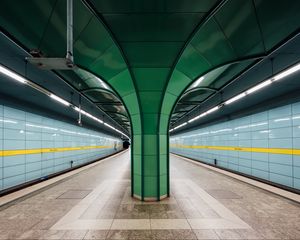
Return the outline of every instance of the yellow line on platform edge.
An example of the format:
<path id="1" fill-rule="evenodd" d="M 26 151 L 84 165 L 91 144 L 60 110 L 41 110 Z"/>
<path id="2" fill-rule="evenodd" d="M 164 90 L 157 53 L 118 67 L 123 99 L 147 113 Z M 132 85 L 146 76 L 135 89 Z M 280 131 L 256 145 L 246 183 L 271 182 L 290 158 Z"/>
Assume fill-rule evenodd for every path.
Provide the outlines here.
<path id="1" fill-rule="evenodd" d="M 70 151 L 83 150 L 94 149 L 107 148 L 111 148 L 114 146 L 83 146 L 79 147 L 73 147 L 55 148 L 45 148 L 31 149 L 13 150 L 1 150 L 0 152 L 0 156 L 4 156 L 3 157 L 7 156 L 24 155 L 31 154 L 48 153 L 59 152 Z"/>
<path id="2" fill-rule="evenodd" d="M 217 150 L 236 151 L 250 152 L 263 153 L 281 154 L 296 155 L 300 155 L 300 149 L 278 148 L 257 148 L 245 147 L 225 146 L 206 146 L 188 145 L 172 144 L 174 145 L 170 145 L 170 147 L 177 148 L 181 148 L 200 149 L 206 149 Z"/>

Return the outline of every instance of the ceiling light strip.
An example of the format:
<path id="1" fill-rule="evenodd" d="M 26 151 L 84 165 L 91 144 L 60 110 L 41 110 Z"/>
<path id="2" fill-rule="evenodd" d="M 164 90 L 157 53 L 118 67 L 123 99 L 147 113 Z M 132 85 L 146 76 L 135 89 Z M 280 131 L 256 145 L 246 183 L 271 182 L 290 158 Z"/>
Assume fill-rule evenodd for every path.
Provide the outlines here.
<path id="1" fill-rule="evenodd" d="M 121 134 L 127 138 L 129 139 L 129 137 L 121 131 L 104 122 L 100 119 L 85 111 L 80 109 L 76 106 L 63 99 L 47 90 L 38 85 L 31 81 L 18 74 L 6 67 L 0 64 L 0 73 L 4 74 L 10 78 L 19 82 L 25 84 L 48 96 L 52 99 L 68 107 L 72 107 L 75 111 L 80 112 L 84 115 L 102 124 L 104 123 L 104 125 Z"/>
<path id="2" fill-rule="evenodd" d="M 271 78 L 264 81 L 245 91 L 237 95 L 218 105 L 191 119 L 189 121 L 182 124 L 169 130 L 169 132 L 171 132 L 186 125 L 207 115 L 220 109 L 222 106 L 231 104 L 255 92 L 272 84 L 272 83 L 282 79 L 300 70 L 300 63 L 288 68 L 285 70 L 277 74 Z"/>

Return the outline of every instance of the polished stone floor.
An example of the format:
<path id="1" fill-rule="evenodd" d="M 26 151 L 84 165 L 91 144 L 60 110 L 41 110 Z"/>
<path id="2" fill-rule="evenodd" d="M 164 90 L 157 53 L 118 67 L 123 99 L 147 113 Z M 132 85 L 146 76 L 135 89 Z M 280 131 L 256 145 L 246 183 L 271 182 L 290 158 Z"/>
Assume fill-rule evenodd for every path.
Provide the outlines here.
<path id="1" fill-rule="evenodd" d="M 129 152 L 125 152 L 117 157 L 101 162 L 96 166 L 75 175 L 48 187 L 0 208 L 0 239 L 145 239 L 271 239 L 300 239 L 300 205 L 296 203 L 237 180 L 186 161 L 174 156 L 171 157 L 171 198 L 159 202 L 143 203 L 130 197 L 130 171 Z"/>

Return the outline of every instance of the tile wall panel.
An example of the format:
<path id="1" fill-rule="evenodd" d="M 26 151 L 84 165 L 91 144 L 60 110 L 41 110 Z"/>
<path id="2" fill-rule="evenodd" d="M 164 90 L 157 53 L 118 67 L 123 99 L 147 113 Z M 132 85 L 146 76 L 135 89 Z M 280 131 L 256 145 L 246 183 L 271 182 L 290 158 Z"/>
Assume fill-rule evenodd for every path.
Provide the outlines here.
<path id="1" fill-rule="evenodd" d="M 294 188 L 300 189 L 300 155 L 292 151 L 295 149 L 300 149 L 300 102 L 276 108 L 241 118 L 229 121 L 173 136 L 170 140 L 170 152 L 176 153 L 182 155 L 204 162 L 213 164 L 215 158 L 219 166 L 267 180 Z M 235 150 L 229 149 L 222 150 L 218 149 L 199 148 L 199 146 L 210 146 L 235 147 Z M 273 149 L 278 150 L 293 150 L 287 153 L 269 152 Z M 238 148 L 250 148 L 250 151 L 242 151 Z M 268 150 L 264 152 L 257 150 L 262 148 Z"/>
<path id="2" fill-rule="evenodd" d="M 121 140 L 102 133 L 60 121 L 6 106 L 0 105 L 0 149 L 2 154 L 0 154 L 0 191 L 26 182 L 45 177 L 50 174 L 67 169 L 71 167 L 71 161 L 73 161 L 73 166 L 89 162 L 113 153 L 121 148 Z M 81 146 L 103 146 L 106 148 L 94 148 L 82 150 L 75 150 L 30 154 L 25 154 L 25 150 L 52 148 L 64 148 L 79 147 Z M 4 150 L 23 150 L 24 154 L 8 156 L 4 155 Z M 117 149 L 114 148 L 114 144 L 117 144 Z"/>

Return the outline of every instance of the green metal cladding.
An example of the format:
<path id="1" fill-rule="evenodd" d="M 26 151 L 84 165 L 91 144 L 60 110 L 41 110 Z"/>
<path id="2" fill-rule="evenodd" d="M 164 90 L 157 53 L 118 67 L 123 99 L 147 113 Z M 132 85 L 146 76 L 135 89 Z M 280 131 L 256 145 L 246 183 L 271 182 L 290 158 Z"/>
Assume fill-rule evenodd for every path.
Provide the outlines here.
<path id="1" fill-rule="evenodd" d="M 221 79 L 215 77 L 209 82 L 203 82 L 203 86 L 208 87 L 220 88 L 241 71 L 255 62 L 256 58 L 265 55 L 290 35 L 299 30 L 300 8 L 300 1 L 294 0 L 277 1 L 261 0 L 230 0 L 226 1 L 208 0 L 154 0 L 150 1 L 134 0 L 88 0 L 84 1 L 74 0 L 74 57 L 76 65 L 92 73 L 108 83 L 119 96 L 126 107 L 131 121 L 132 151 L 132 194 L 143 200 L 158 200 L 169 195 L 169 161 L 168 156 L 169 132 L 169 123 L 174 107 L 186 89 L 199 77 L 219 68 L 218 76 L 226 70 L 229 75 Z M 64 56 L 66 39 L 66 2 L 62 0 L 1 0 L 0 19 L 1 28 L 28 49 L 39 49 L 47 56 L 55 57 Z"/>

